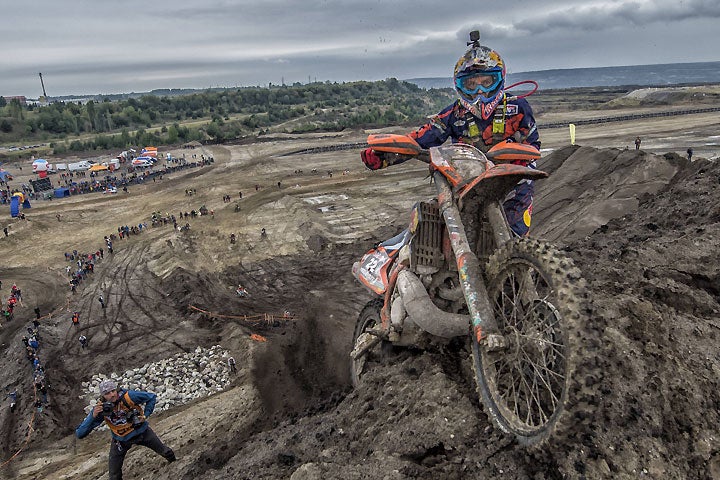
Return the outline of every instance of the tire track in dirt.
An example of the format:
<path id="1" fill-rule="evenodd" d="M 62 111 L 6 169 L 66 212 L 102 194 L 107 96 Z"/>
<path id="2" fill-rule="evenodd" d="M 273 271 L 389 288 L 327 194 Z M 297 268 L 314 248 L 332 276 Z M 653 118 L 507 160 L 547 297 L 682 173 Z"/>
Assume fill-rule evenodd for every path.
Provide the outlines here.
<path id="1" fill-rule="evenodd" d="M 80 296 L 75 303 L 76 307 L 70 310 L 81 312 L 80 327 L 68 330 L 65 336 L 63 347 L 68 350 L 77 341 L 76 332 L 83 332 L 91 343 L 96 338 L 87 334 L 93 329 L 101 328 L 108 336 L 114 324 L 115 318 L 110 319 L 113 323 L 108 327 L 107 309 L 98 308 L 103 311 L 101 317 L 105 320 L 91 321 L 96 315 L 95 301 L 102 292 L 108 305 L 112 287 L 118 280 L 118 268 L 113 269 L 113 263 L 120 257 L 120 253 L 113 253 L 104 258 L 100 264 L 96 263 L 93 274 L 87 276 L 76 294 Z M 103 286 L 109 285 L 108 291 L 103 293 Z M 109 348 L 109 342 L 104 346 Z M 123 261 L 128 257 L 124 255 Z"/>
<path id="2" fill-rule="evenodd" d="M 81 297 L 76 300 L 76 305 L 70 310 L 85 312 L 81 318 L 80 326 L 67 330 L 62 343 L 62 350 L 68 350 L 77 344 L 78 334 L 85 334 L 93 347 L 101 345 L 103 349 L 118 349 L 139 336 L 149 335 L 158 339 L 159 343 L 164 342 L 176 329 L 167 336 L 160 336 L 154 332 L 163 328 L 162 323 L 155 316 L 132 291 L 139 285 L 145 288 L 150 284 L 142 279 L 150 273 L 142 266 L 150 247 L 149 242 L 131 237 L 123 248 L 105 256 L 104 262 L 96 264 L 95 272 L 86 278 L 78 293 Z M 126 311 L 138 309 L 149 322 L 144 322 L 139 318 L 127 313 Z M 98 297 L 102 293 L 108 308 L 103 309 L 99 304 Z M 150 303 L 157 300 L 153 298 L 146 297 Z M 161 291 L 154 289 L 158 296 L 162 296 Z M 175 346 L 181 348 L 176 342 L 170 342 Z"/>
<path id="3" fill-rule="evenodd" d="M 176 342 L 167 341 L 178 329 L 171 329 L 167 335 L 161 335 L 156 332 L 166 329 L 163 322 L 146 304 L 157 303 L 162 294 L 160 290 L 152 288 L 157 296 L 139 295 L 135 291 L 140 289 L 147 291 L 150 284 L 146 279 L 151 274 L 144 265 L 151 244 L 143 239 L 122 250 L 123 256 L 122 263 L 114 269 L 111 274 L 103 277 L 99 280 L 95 293 L 105 285 L 105 290 L 108 308 L 103 312 L 105 320 L 102 324 L 103 329 L 108 338 L 104 347 L 116 349 L 134 341 L 134 339 L 151 337 L 157 339 L 156 343 L 148 344 L 147 348 L 153 349 L 163 342 L 167 342 L 184 351 L 188 351 Z M 131 315 L 127 311 L 139 311 L 142 315 Z M 111 310 L 111 315 L 106 314 L 106 310 Z"/>

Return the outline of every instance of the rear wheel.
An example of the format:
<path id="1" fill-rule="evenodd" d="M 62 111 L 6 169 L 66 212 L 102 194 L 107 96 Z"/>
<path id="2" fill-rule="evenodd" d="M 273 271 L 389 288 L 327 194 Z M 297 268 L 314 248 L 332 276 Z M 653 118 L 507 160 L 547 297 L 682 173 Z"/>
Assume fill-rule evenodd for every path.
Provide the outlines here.
<path id="1" fill-rule="evenodd" d="M 491 352 L 473 338 L 473 360 L 479 392 L 491 417 L 502 430 L 516 436 L 521 443 L 530 445 L 538 443 L 549 437 L 563 419 L 570 397 L 572 379 L 579 345 L 578 330 L 583 312 L 584 284 L 577 267 L 556 249 L 543 242 L 532 239 L 522 239 L 509 243 L 490 257 L 486 271 L 488 280 L 488 294 L 500 330 L 507 347 Z"/>
<path id="2" fill-rule="evenodd" d="M 361 312 L 356 323 L 353 335 L 353 349 L 366 342 L 372 341 L 375 336 L 367 331 L 381 325 L 380 313 L 384 303 L 382 299 L 374 299 L 367 303 Z M 377 360 L 381 346 L 378 345 L 370 349 L 362 355 L 355 359 L 351 359 L 351 378 L 352 382 L 355 387 L 360 383 L 360 379 L 362 375 L 371 362 Z"/>

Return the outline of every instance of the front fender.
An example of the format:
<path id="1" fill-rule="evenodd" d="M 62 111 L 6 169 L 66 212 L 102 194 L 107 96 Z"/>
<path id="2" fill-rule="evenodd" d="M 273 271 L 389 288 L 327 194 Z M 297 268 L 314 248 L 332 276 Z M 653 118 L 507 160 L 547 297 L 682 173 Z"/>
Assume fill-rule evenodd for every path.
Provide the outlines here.
<path id="1" fill-rule="evenodd" d="M 511 164 L 497 164 L 483 172 L 483 173 L 461 187 L 456 193 L 460 199 L 466 196 L 469 192 L 474 191 L 481 197 L 490 201 L 498 201 L 504 198 L 511 189 L 519 182 L 524 179 L 534 180 L 546 178 L 550 175 L 545 172 L 521 165 Z"/>

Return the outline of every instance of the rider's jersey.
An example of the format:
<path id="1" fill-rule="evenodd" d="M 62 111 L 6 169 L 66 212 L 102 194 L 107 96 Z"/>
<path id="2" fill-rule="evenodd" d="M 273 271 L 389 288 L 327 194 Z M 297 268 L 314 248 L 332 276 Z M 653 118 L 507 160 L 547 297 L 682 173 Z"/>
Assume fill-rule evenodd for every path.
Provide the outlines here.
<path id="1" fill-rule="evenodd" d="M 539 150 L 541 144 L 531 107 L 525 99 L 505 100 L 498 106 L 493 116 L 485 120 L 474 115 L 457 101 L 447 107 L 431 118 L 429 122 L 410 134 L 423 149 L 441 145 L 450 137 L 454 144 L 459 142 L 473 145 L 483 152 L 487 152 L 490 147 L 504 140 L 508 140 L 532 145 Z M 531 224 L 532 200 L 534 189 L 534 182 L 524 178 L 506 198 L 503 205 L 506 217 L 511 228 L 519 236 L 527 235 Z M 510 162 L 536 168 L 535 162 L 528 163 L 521 160 Z M 401 157 L 396 163 L 401 163 L 406 159 Z"/>
<path id="2" fill-rule="evenodd" d="M 454 143 L 460 142 L 470 144 L 485 152 L 493 145 L 503 140 L 512 139 L 517 142 L 532 145 L 539 149 L 541 144 L 532 110 L 528 102 L 524 99 L 515 99 L 500 104 L 496 110 L 495 115 L 485 120 L 472 114 L 458 100 L 431 118 L 429 122 L 410 134 L 423 149 L 441 145 L 450 137 Z M 493 131 L 495 122 L 495 134 Z"/>

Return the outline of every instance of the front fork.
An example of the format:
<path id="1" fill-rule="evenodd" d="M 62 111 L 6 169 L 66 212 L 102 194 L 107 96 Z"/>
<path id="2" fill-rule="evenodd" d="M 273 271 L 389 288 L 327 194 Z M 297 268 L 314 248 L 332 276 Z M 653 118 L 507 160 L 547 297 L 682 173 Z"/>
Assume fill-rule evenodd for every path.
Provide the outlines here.
<path id="1" fill-rule="evenodd" d="M 479 344 L 485 344 L 489 350 L 496 350 L 505 347 L 504 336 L 500 332 L 489 299 L 477 256 L 471 249 L 462 223 L 459 210 L 453 201 L 452 187 L 441 173 L 436 171 L 433 175 L 438 194 L 439 208 L 444 218 L 455 257 L 461 285 L 468 309 L 471 321 L 473 335 Z M 487 209 L 490 223 L 494 225 L 506 224 L 499 207 Z M 510 239 L 509 229 L 494 228 L 496 245 L 502 245 Z"/>

